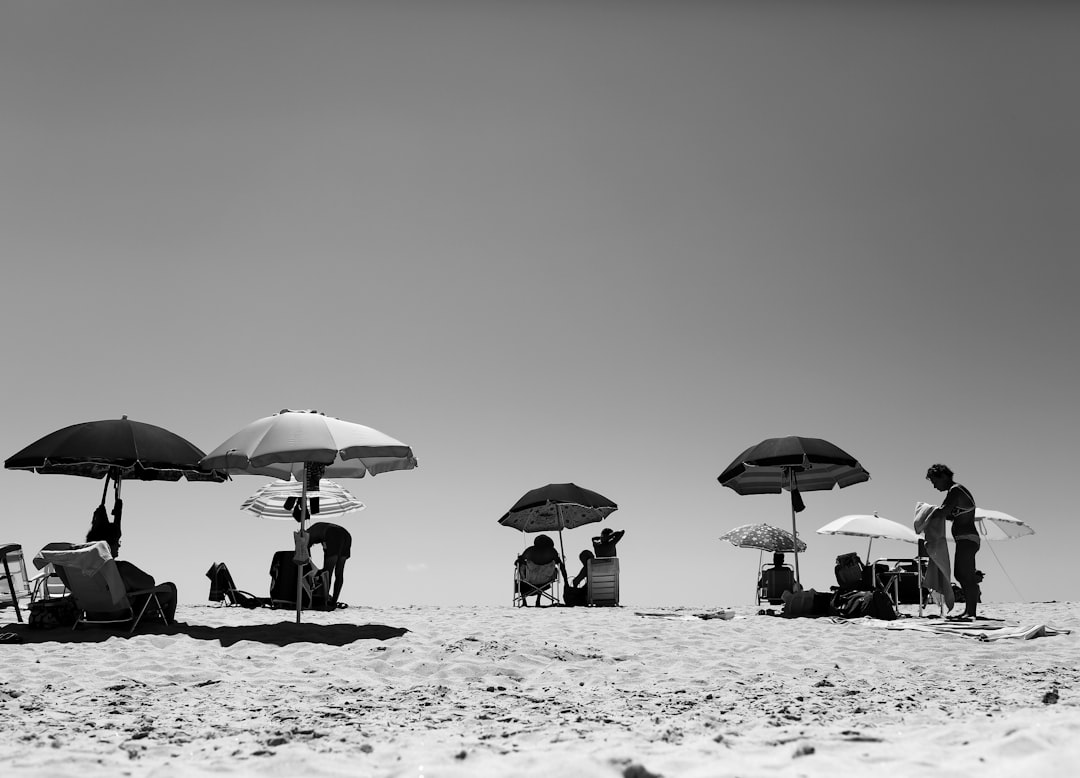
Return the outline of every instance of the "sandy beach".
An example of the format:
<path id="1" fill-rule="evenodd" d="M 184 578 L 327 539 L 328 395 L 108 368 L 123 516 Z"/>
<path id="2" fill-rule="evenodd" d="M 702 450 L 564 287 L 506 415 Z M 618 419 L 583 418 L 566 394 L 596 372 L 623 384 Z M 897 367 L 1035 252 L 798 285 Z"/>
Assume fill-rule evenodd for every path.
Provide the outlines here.
<path id="1" fill-rule="evenodd" d="M 824 776 L 851 769 L 883 775 L 909 775 L 929 769 L 936 775 L 1065 775 L 1080 759 L 1077 648 L 1080 610 L 1075 603 L 986 604 L 993 628 L 1050 625 L 1071 634 L 995 639 L 921 631 L 937 620 L 906 618 L 897 622 L 778 618 L 756 615 L 756 609 L 439 607 L 351 608 L 332 613 L 306 613 L 299 627 L 290 612 L 189 605 L 178 608 L 179 627 L 125 638 L 94 630 L 72 634 L 52 631 L 26 635 L 27 643 L 2 645 L 0 756 L 6 774 L 53 776 L 156 775 L 589 776 Z"/>

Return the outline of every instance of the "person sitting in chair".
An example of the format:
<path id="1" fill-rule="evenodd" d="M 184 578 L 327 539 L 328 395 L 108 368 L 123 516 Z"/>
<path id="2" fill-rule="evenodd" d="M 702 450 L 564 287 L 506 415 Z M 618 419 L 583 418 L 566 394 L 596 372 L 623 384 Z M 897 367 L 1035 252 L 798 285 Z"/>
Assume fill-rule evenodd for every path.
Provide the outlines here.
<path id="1" fill-rule="evenodd" d="M 776 552 L 773 556 L 773 567 L 763 570 L 759 582 L 759 586 L 763 591 L 766 599 L 771 601 L 780 599 L 784 591 L 793 591 L 795 586 L 794 572 L 790 567 L 786 566 L 784 553 Z"/>
<path id="2" fill-rule="evenodd" d="M 584 549 L 579 555 L 582 566 L 581 570 L 567 587 L 564 593 L 564 601 L 567 606 L 588 605 L 587 589 L 588 562 L 595 558 L 593 552 Z"/>
<path id="3" fill-rule="evenodd" d="M 564 584 L 567 580 L 567 575 L 563 561 L 556 549 L 552 540 L 548 535 L 540 534 L 535 539 L 533 545 L 525 549 L 516 560 L 517 564 L 525 566 L 526 561 L 538 568 L 552 568 L 551 573 L 556 568 L 561 572 Z M 519 589 L 522 596 L 522 605 L 527 606 L 526 596 L 535 593 L 536 599 L 535 606 L 540 607 L 542 593 L 557 578 L 553 577 L 541 584 L 538 578 L 533 584 L 526 580 L 519 581 Z M 548 571 L 544 570 L 543 578 L 548 576 Z"/>
<path id="4" fill-rule="evenodd" d="M 153 589 L 157 585 L 153 576 L 127 561 L 117 559 L 121 542 L 120 518 L 118 508 L 114 506 L 114 514 L 118 519 L 110 524 L 104 503 L 94 511 L 91 527 L 86 536 L 87 544 L 103 540 L 107 543 L 124 586 L 129 592 Z M 157 597 L 168 623 L 173 621 L 177 604 L 177 589 L 174 583 L 168 582 L 161 585 L 168 587 L 169 593 L 158 592 Z M 136 610 L 140 610 L 148 594 L 133 598 L 132 605 Z M 121 506 L 118 499 L 116 505 Z"/>
<path id="5" fill-rule="evenodd" d="M 598 537 L 592 537 L 593 550 L 597 558 L 608 558 L 617 556 L 616 545 L 625 534 L 625 530 L 614 531 L 609 528 L 605 528 Z"/>

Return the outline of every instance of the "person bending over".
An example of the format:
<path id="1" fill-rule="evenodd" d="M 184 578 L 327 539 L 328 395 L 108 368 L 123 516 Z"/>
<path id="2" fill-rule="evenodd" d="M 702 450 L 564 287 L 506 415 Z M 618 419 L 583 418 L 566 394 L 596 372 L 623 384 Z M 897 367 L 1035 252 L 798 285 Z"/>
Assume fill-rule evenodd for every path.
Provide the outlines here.
<path id="1" fill-rule="evenodd" d="M 340 595 L 343 585 L 343 574 L 346 562 L 351 556 L 352 535 L 341 526 L 326 522 L 316 522 L 307 528 L 308 548 L 317 543 L 323 546 L 323 563 L 320 573 L 325 574 L 328 587 L 332 586 L 332 594 L 328 603 L 330 609 L 338 608 Z"/>

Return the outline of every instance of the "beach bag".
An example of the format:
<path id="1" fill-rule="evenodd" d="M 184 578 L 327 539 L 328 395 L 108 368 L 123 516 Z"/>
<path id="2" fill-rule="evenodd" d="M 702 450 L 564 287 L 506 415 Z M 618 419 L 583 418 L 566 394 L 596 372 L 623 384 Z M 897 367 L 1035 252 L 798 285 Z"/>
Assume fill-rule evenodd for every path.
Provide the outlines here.
<path id="1" fill-rule="evenodd" d="M 842 590 L 851 590 L 861 588 L 863 581 L 863 565 L 857 553 L 852 552 L 836 556 L 836 563 L 834 569 L 838 587 Z"/>
<path id="2" fill-rule="evenodd" d="M 884 620 L 895 620 L 898 616 L 892 600 L 886 592 L 882 590 L 875 590 L 872 594 L 868 615 L 872 618 Z"/>
<path id="3" fill-rule="evenodd" d="M 874 593 L 869 591 L 852 590 L 854 591 L 838 591 L 832 598 L 832 614 L 841 618 L 861 618 L 870 614 L 871 604 Z"/>
<path id="4" fill-rule="evenodd" d="M 814 608 L 814 602 L 816 593 L 813 589 L 796 592 L 783 592 L 784 603 L 781 615 L 787 618 L 810 617 L 817 615 Z"/>
<path id="5" fill-rule="evenodd" d="M 33 629 L 71 628 L 77 620 L 79 615 L 78 609 L 72 597 L 62 597 L 39 600 L 31 604 L 28 617 L 28 628 Z"/>

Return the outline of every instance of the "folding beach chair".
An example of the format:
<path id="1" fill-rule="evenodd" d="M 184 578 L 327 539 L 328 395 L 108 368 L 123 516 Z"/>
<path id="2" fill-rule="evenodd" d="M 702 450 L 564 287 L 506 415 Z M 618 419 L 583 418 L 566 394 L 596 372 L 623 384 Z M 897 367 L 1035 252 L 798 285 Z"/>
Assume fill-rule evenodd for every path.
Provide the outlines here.
<path id="1" fill-rule="evenodd" d="M 45 560 L 39 552 L 33 559 L 33 565 L 39 571 L 30 579 L 31 587 L 31 606 L 36 602 L 62 598 L 68 595 L 69 591 L 66 583 L 53 565 Z M 44 546 L 40 551 L 70 550 L 76 545 L 68 542 L 52 542 Z"/>
<path id="2" fill-rule="evenodd" d="M 238 589 L 225 563 L 214 563 L 205 574 L 210 580 L 210 589 L 208 599 L 213 602 L 218 602 L 225 606 L 237 606 L 249 608 L 254 608 L 270 604 L 269 600 Z"/>
<path id="3" fill-rule="evenodd" d="M 270 571 L 271 580 L 270 595 L 270 607 L 296 610 L 297 574 L 298 567 L 294 559 L 295 550 L 276 551 L 273 556 Z M 326 575 L 321 573 L 309 560 L 302 565 L 301 594 L 301 609 L 327 610 L 327 596 Z"/>
<path id="4" fill-rule="evenodd" d="M 608 606 L 617 606 L 619 602 L 619 561 L 617 557 L 591 558 L 587 563 L 587 601 L 589 605 Z"/>
<path id="5" fill-rule="evenodd" d="M 560 605 L 559 585 L 560 581 L 558 564 L 553 561 L 546 564 L 540 565 L 520 556 L 515 562 L 514 569 L 514 586 L 513 603 L 514 607 L 527 606 L 526 597 L 537 597 L 539 602 L 546 602 L 552 605 Z"/>
<path id="6" fill-rule="evenodd" d="M 17 622 L 23 621 L 19 603 L 19 597 L 30 599 L 31 592 L 21 545 L 17 544 L 8 544 L 0 546 L 0 609 L 9 605 L 14 606 Z"/>
<path id="7" fill-rule="evenodd" d="M 784 601 L 782 598 L 784 591 L 796 591 L 794 569 L 788 564 L 778 566 L 773 563 L 767 563 L 761 566 L 758 580 L 757 599 L 759 605 L 763 602 L 773 605 L 782 605 Z"/>
<path id="8" fill-rule="evenodd" d="M 152 605 L 165 624 L 169 622 L 158 596 L 172 593 L 166 584 L 143 590 L 127 590 L 106 542 L 99 541 L 67 550 L 41 551 L 42 558 L 53 566 L 67 583 L 78 612 L 73 629 L 77 629 L 80 624 L 131 624 L 129 634 L 133 633 L 146 613 Z"/>

